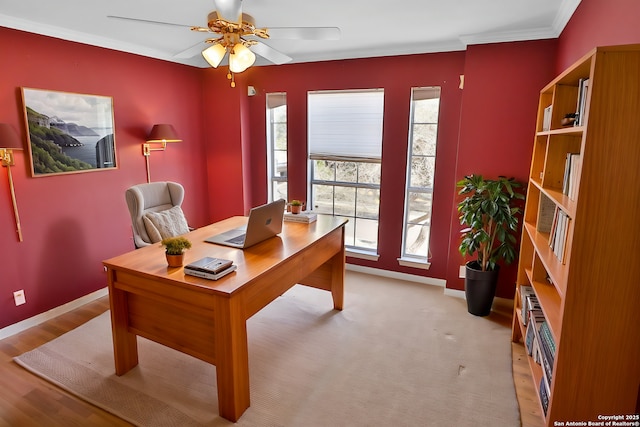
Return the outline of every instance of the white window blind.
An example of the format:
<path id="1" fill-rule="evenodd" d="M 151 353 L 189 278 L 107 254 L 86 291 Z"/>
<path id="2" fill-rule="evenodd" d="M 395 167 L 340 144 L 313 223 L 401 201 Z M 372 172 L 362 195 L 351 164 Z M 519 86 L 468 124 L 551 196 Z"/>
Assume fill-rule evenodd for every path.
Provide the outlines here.
<path id="1" fill-rule="evenodd" d="M 326 159 L 350 161 L 365 161 L 380 162 L 382 145 L 384 91 L 379 89 L 355 91 L 316 91 L 308 93 L 308 122 L 309 156 L 312 160 Z"/>

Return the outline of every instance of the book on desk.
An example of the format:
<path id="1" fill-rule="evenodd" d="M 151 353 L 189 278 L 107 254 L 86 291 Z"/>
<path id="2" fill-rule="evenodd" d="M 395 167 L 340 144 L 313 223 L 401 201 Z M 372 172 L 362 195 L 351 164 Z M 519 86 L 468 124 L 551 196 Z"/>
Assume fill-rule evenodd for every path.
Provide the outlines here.
<path id="1" fill-rule="evenodd" d="M 211 280 L 217 280 L 236 270 L 237 266 L 233 264 L 232 260 L 210 257 L 205 257 L 189 264 L 184 267 L 184 273 L 188 275 L 199 277 Z"/>
<path id="2" fill-rule="evenodd" d="M 317 213 L 308 211 L 304 211 L 296 214 L 289 212 L 285 212 L 284 217 L 284 221 L 290 222 L 309 223 L 313 222 L 317 220 Z"/>

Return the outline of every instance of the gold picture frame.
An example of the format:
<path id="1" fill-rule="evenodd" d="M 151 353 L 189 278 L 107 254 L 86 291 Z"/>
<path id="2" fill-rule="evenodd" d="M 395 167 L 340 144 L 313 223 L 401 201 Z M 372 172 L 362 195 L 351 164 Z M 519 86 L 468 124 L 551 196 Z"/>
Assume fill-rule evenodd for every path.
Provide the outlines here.
<path id="1" fill-rule="evenodd" d="M 36 177 L 85 172 L 117 169 L 113 101 L 112 97 L 28 88 L 21 88 L 32 176 Z"/>

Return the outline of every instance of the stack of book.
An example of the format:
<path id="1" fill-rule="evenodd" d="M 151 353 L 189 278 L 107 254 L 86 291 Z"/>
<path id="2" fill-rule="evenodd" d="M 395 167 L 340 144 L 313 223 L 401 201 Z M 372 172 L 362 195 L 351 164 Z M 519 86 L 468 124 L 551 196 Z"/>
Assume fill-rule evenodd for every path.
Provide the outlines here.
<path id="1" fill-rule="evenodd" d="M 540 381 L 540 385 L 539 392 L 543 408 L 546 416 L 551 388 L 551 383 L 555 353 L 555 343 L 548 325 L 546 321 L 543 321 L 539 333 L 538 337 L 540 352 L 541 363 L 543 370 L 543 375 Z"/>
<path id="2" fill-rule="evenodd" d="M 236 270 L 237 266 L 230 260 L 211 257 L 205 257 L 187 265 L 184 268 L 184 273 L 188 275 L 199 277 L 211 280 L 217 280 Z"/>
<path id="3" fill-rule="evenodd" d="M 553 337 L 548 323 L 541 309 L 534 291 L 531 286 L 521 286 L 520 291 L 521 296 L 523 321 L 526 326 L 525 338 L 524 339 L 527 352 L 537 364 L 541 365 L 543 374 L 539 386 L 539 392 L 541 401 L 546 415 L 550 392 L 556 348 L 555 341 Z"/>
<path id="4" fill-rule="evenodd" d="M 304 223 L 309 223 L 313 222 L 317 220 L 317 215 L 315 212 L 307 211 L 303 211 L 296 214 L 289 212 L 285 212 L 284 217 L 284 221 Z"/>

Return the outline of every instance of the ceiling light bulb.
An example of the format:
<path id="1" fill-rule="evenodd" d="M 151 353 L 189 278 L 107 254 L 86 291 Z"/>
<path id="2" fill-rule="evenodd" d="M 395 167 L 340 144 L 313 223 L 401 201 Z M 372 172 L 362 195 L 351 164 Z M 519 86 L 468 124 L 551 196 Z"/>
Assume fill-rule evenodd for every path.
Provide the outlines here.
<path id="1" fill-rule="evenodd" d="M 215 68 L 219 65 L 223 58 L 226 52 L 226 48 L 217 42 L 210 47 L 201 52 L 204 58 L 211 66 Z"/>
<path id="2" fill-rule="evenodd" d="M 230 70 L 234 73 L 241 73 L 254 64 L 256 58 L 254 53 L 243 44 L 236 44 L 230 54 L 229 59 L 229 66 Z"/>

